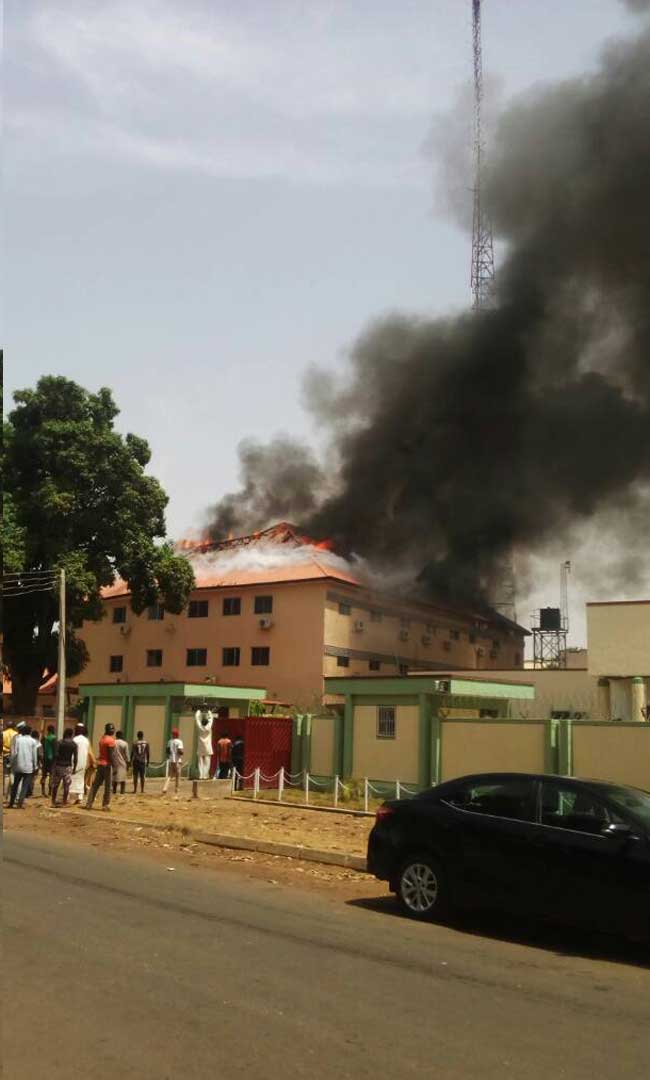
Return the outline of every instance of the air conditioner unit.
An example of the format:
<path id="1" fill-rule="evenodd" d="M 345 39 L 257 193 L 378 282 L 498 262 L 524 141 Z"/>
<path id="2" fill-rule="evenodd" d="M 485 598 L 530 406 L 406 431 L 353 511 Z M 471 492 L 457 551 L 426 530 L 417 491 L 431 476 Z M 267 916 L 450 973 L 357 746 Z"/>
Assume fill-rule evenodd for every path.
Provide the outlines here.
<path id="1" fill-rule="evenodd" d="M 361 632 L 365 629 L 365 624 L 362 619 L 358 619 L 354 621 L 353 628 L 355 632 Z"/>
<path id="2" fill-rule="evenodd" d="M 273 626 L 273 622 L 272 618 L 268 617 L 263 617 L 259 619 L 259 625 L 260 629 L 265 629 L 265 630 L 269 629 Z"/>
<path id="3" fill-rule="evenodd" d="M 124 636 L 128 636 L 131 632 L 132 627 L 126 624 L 122 624 L 120 627 L 120 634 Z"/>
<path id="4" fill-rule="evenodd" d="M 421 639 L 423 645 L 430 645 L 432 641 L 432 638 L 430 634 L 423 634 Z"/>
<path id="5" fill-rule="evenodd" d="M 405 629 L 401 629 L 399 633 L 399 639 L 403 641 L 407 641 L 409 638 L 409 631 Z"/>

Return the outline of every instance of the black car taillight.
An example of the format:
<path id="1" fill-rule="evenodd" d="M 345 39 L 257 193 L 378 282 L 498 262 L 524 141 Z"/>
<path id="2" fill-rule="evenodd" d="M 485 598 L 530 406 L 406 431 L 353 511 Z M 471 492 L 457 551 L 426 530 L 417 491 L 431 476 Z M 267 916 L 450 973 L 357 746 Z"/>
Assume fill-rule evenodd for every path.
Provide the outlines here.
<path id="1" fill-rule="evenodd" d="M 394 815 L 395 811 L 392 807 L 386 805 L 382 805 L 377 809 L 376 814 L 376 825 L 384 821 Z"/>

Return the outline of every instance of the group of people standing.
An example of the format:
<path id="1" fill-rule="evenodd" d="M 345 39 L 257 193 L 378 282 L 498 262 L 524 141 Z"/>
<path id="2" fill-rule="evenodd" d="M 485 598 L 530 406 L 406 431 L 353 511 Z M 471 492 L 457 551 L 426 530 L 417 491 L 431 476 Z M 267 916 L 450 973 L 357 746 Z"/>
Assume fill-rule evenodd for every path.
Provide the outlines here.
<path id="1" fill-rule="evenodd" d="M 80 803 L 84 797 L 88 771 L 94 767 L 94 756 L 84 723 L 77 724 L 75 733 L 72 728 L 67 728 L 62 739 L 57 739 L 54 726 L 49 725 L 43 739 L 40 733 L 24 721 L 20 721 L 14 729 L 12 724 L 3 730 L 3 794 L 8 790 L 8 807 L 22 809 L 26 798 L 32 796 L 36 779 L 40 772 L 41 794 L 50 796 L 52 805 L 56 805 L 58 792 L 61 788 L 63 803 L 67 804 L 71 794 L 75 802 Z"/>
<path id="2" fill-rule="evenodd" d="M 133 793 L 144 792 L 146 772 L 150 762 L 150 747 L 141 730 L 130 747 L 122 732 L 107 722 L 95 757 L 85 724 L 78 723 L 75 730 L 67 727 L 61 739 L 57 739 L 54 725 L 49 725 L 44 737 L 23 720 L 3 729 L 3 796 L 8 792 L 8 808 L 23 808 L 25 799 L 32 795 L 36 778 L 40 771 L 42 796 L 50 795 L 52 806 L 57 806 L 57 795 L 62 790 L 62 805 L 85 803 L 86 809 L 91 809 L 99 791 L 103 789 L 102 809 L 109 809 L 111 794 L 125 793 L 129 766 L 132 770 Z M 213 715 L 209 709 L 196 711 L 198 779 L 210 779 L 212 758 L 216 755 L 216 765 L 212 779 L 229 779 L 234 768 L 241 775 L 244 769 L 244 740 L 240 734 L 232 740 L 225 730 L 213 746 Z M 178 729 L 174 728 L 166 747 L 166 773 L 162 791 L 166 793 L 172 780 L 178 793 L 184 757 L 184 746 Z"/>
<path id="3" fill-rule="evenodd" d="M 91 806 L 100 787 L 105 785 L 104 805 L 109 806 L 111 792 L 125 791 L 128 767 L 132 766 L 134 789 L 144 791 L 146 771 L 150 758 L 149 745 L 140 731 L 131 749 L 120 730 L 116 733 L 113 725 L 107 724 L 99 745 L 99 754 L 95 758 L 85 724 L 78 723 L 75 730 L 67 727 L 61 739 L 57 739 L 54 725 L 49 725 L 43 737 L 25 721 L 3 728 L 3 795 L 8 794 L 8 808 L 24 808 L 25 799 L 32 796 L 36 779 L 40 772 L 41 795 L 50 796 L 52 805 L 56 807 L 58 794 L 62 790 L 62 805 L 81 804 L 87 798 L 86 806 Z"/>

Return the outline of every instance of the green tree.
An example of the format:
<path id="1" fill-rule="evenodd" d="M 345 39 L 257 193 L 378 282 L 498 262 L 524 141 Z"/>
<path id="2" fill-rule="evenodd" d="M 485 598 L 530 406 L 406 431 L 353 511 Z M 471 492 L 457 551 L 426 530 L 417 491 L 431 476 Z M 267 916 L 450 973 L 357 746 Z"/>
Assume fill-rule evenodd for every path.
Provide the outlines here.
<path id="1" fill-rule="evenodd" d="M 158 481 L 144 472 L 151 456 L 147 442 L 131 433 L 124 437 L 113 429 L 118 411 L 108 388 L 93 394 L 66 378 L 47 376 L 40 379 L 35 389 L 15 392 L 15 407 L 4 427 L 4 501 L 3 548 L 5 573 L 65 569 L 68 624 L 66 658 L 70 675 L 80 672 L 88 658 L 84 643 L 74 633 L 84 620 L 98 620 L 104 615 L 100 592 L 120 575 L 130 586 L 132 610 L 140 614 L 148 605 L 161 601 L 170 612 L 180 613 L 195 582 L 191 566 L 165 542 L 164 510 L 168 500 Z M 58 641 L 58 595 L 55 591 L 22 593 L 19 597 L 9 596 L 4 603 L 4 662 L 12 680 L 15 712 L 32 713 L 44 669 L 56 672 Z"/>

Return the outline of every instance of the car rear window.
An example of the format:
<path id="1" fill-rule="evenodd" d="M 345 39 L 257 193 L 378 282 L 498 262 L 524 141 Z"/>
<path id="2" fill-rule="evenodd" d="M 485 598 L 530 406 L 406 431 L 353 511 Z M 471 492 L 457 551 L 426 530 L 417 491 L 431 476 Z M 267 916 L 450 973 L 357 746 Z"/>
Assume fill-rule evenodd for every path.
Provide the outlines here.
<path id="1" fill-rule="evenodd" d="M 470 781 L 460 784 L 446 795 L 443 801 L 454 807 L 471 813 L 482 814 L 522 821 L 533 821 L 535 814 L 534 785 L 532 781 L 526 778 L 514 778 L 501 781 Z"/>

